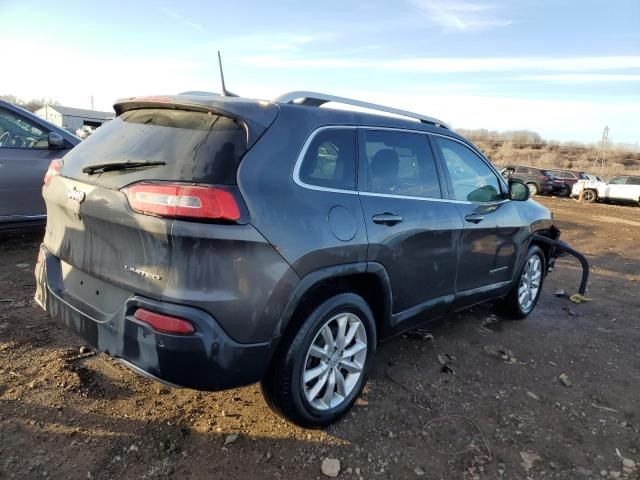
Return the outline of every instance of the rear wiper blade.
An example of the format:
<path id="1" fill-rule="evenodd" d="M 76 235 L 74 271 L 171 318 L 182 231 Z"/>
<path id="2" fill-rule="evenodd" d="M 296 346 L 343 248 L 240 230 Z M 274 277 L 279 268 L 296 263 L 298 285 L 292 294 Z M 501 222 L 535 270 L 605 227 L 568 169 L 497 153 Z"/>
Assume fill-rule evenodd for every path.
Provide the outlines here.
<path id="1" fill-rule="evenodd" d="M 100 173 L 108 171 L 122 170 L 134 168 L 142 168 L 163 165 L 167 163 L 163 161 L 139 161 L 135 162 L 127 161 L 125 162 L 115 162 L 91 165 L 82 168 L 82 172 L 91 175 L 96 173 Z"/>

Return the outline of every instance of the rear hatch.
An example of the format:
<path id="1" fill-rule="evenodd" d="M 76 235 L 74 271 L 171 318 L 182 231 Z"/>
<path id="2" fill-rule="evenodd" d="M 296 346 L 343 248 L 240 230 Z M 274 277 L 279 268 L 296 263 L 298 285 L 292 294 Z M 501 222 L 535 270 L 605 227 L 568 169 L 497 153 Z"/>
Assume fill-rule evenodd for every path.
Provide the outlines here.
<path id="1" fill-rule="evenodd" d="M 109 309 L 108 301 L 100 299 L 96 282 L 117 286 L 120 299 L 128 292 L 160 298 L 171 274 L 172 224 L 177 219 L 208 223 L 246 223 L 247 218 L 236 182 L 237 168 L 243 157 L 277 116 L 277 106 L 252 101 L 217 98 L 206 99 L 177 96 L 172 97 L 133 99 L 116 104 L 117 118 L 102 127 L 63 158 L 62 165 L 52 165 L 43 192 L 47 207 L 48 220 L 44 243 L 47 249 L 60 259 L 65 277 L 65 290 L 106 313 Z"/>

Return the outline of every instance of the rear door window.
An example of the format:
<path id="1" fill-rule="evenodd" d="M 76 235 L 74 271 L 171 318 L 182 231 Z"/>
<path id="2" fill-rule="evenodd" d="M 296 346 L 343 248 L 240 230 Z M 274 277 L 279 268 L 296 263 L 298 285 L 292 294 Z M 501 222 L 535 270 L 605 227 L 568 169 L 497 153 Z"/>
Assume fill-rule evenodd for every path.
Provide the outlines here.
<path id="1" fill-rule="evenodd" d="M 626 184 L 629 185 L 640 185 L 640 177 L 628 177 Z"/>
<path id="2" fill-rule="evenodd" d="M 364 141 L 361 147 L 361 156 L 366 159 L 368 181 L 367 192 L 429 198 L 441 198 L 441 190 L 434 157 L 426 135 L 417 133 L 364 129 L 362 137 Z"/>
<path id="3" fill-rule="evenodd" d="M 245 130 L 233 119 L 207 112 L 154 108 L 127 111 L 101 127 L 67 154 L 64 158 L 63 175 L 85 179 L 119 188 L 139 180 L 163 180 L 232 185 L 236 184 L 236 174 L 238 166 L 247 149 Z M 90 176 L 81 172 L 83 167 L 97 164 L 128 161 L 135 162 L 164 162 L 164 165 L 151 168 L 114 171 Z"/>
<path id="4" fill-rule="evenodd" d="M 299 179 L 306 184 L 327 188 L 346 190 L 356 190 L 356 128 L 330 128 L 318 132 L 313 138 L 306 150 L 301 164 L 299 168 Z"/>

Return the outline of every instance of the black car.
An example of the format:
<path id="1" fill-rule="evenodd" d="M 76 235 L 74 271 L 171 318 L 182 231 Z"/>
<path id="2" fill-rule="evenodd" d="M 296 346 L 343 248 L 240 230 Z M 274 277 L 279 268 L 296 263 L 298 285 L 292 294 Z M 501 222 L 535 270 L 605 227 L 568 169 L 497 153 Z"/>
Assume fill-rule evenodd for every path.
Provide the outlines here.
<path id="1" fill-rule="evenodd" d="M 41 192 L 43 180 L 53 160 L 61 158 L 72 148 L 80 142 L 79 138 L 35 115 L 30 112 L 12 104 L 0 100 L 0 229 L 42 223 L 45 219 L 45 206 Z"/>
<path id="2" fill-rule="evenodd" d="M 547 170 L 534 167 L 515 165 L 508 165 L 500 171 L 505 179 L 512 179 L 527 184 L 532 195 L 556 194 L 563 194 L 565 187 L 563 182 L 556 180 L 552 174 Z"/>
<path id="3" fill-rule="evenodd" d="M 530 199 L 524 184 L 506 181 L 477 148 L 437 119 L 376 105 L 309 92 L 293 92 L 270 102 L 219 96 L 183 96 L 130 98 L 114 105 L 118 116 L 66 155 L 59 170 L 43 186 L 49 221 L 36 270 L 38 303 L 83 339 L 144 375 L 169 384 L 204 390 L 226 389 L 259 381 L 270 405 L 287 418 L 303 426 L 325 426 L 346 413 L 362 390 L 378 343 L 421 323 L 493 299 L 505 314 L 523 319 L 535 308 L 554 251 L 542 239 L 558 239 L 550 211 Z M 339 102 L 411 117 L 407 119 L 318 107 L 327 102 Z"/>

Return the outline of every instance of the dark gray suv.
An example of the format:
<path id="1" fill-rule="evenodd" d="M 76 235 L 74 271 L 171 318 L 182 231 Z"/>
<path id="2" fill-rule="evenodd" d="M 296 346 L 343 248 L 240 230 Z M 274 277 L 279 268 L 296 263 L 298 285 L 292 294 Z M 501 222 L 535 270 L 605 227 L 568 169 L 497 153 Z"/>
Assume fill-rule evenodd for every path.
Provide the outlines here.
<path id="1" fill-rule="evenodd" d="M 211 95 L 130 98 L 114 105 L 118 116 L 66 155 L 42 188 L 49 218 L 36 269 L 38 303 L 83 339 L 144 375 L 169 384 L 203 390 L 220 390 L 261 381 L 266 400 L 279 413 L 301 426 L 326 426 L 346 413 L 362 390 L 378 343 L 421 323 L 484 301 L 497 300 L 504 313 L 521 319 L 533 311 L 554 252 L 546 241 L 559 238 L 549 210 L 531 200 L 524 184 L 506 181 L 473 145 L 438 120 L 404 111 L 308 92 L 294 92 L 270 102 Z M 318 107 L 330 100 L 412 117 L 408 119 Z"/>

